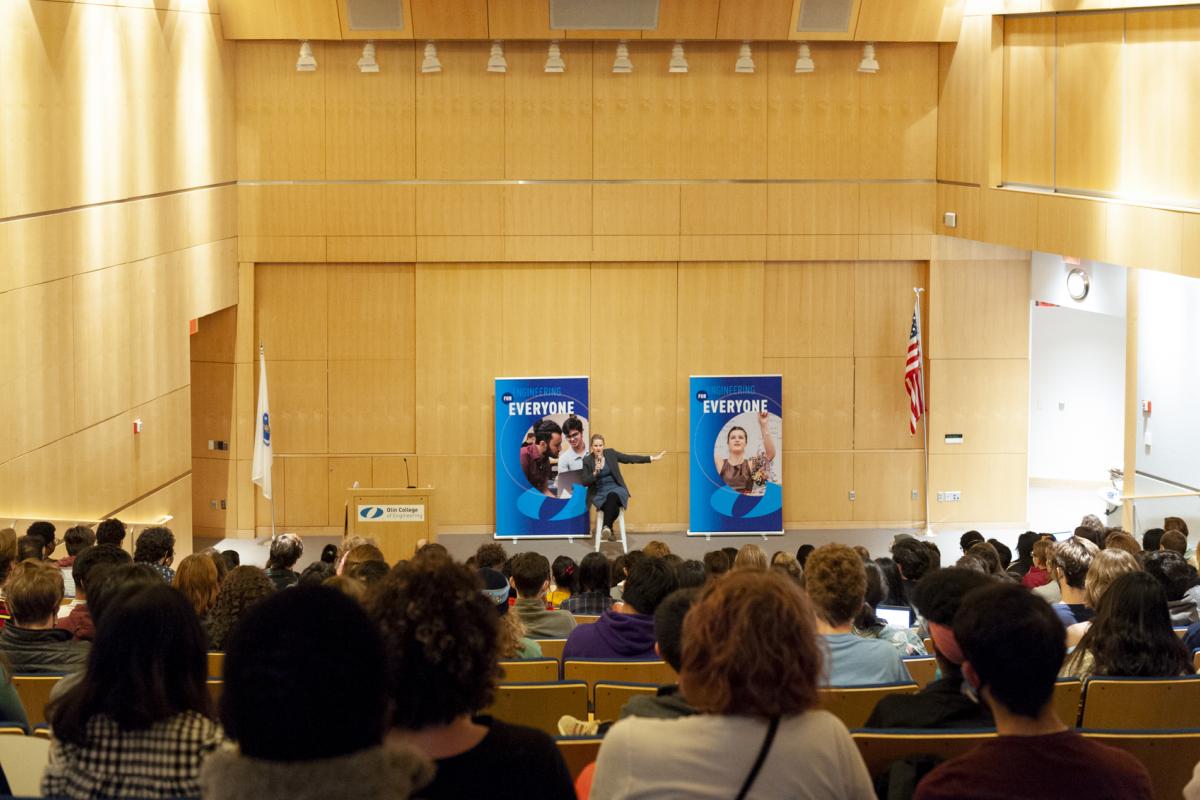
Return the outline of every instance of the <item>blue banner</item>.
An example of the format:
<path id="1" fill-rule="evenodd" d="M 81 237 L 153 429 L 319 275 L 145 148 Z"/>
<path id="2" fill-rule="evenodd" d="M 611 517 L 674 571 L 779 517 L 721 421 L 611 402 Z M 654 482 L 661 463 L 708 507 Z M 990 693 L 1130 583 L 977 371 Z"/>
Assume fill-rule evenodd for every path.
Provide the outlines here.
<path id="1" fill-rule="evenodd" d="M 690 500 L 689 535 L 762 533 L 780 535 L 783 531 L 782 498 L 783 441 L 782 436 L 782 376 L 691 376 L 690 381 Z"/>
<path id="2" fill-rule="evenodd" d="M 579 483 L 582 475 L 581 459 L 588 451 L 589 421 L 587 377 L 540 377 L 536 378 L 495 378 L 495 456 L 496 536 L 509 538 L 587 536 L 589 527 L 585 488 Z"/>

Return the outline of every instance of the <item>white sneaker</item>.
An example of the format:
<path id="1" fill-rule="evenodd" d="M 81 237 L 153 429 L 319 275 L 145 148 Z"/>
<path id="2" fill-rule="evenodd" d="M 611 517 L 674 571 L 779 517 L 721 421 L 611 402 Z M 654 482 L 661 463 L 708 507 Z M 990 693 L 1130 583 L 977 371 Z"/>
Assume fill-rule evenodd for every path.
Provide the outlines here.
<path id="1" fill-rule="evenodd" d="M 590 736 L 597 734 L 599 726 L 599 722 L 581 720 L 569 715 L 563 715 L 558 722 L 558 728 L 560 735 L 567 736 Z"/>
<path id="2" fill-rule="evenodd" d="M 602 541 L 615 541 L 615 536 L 611 528 L 605 525 L 602 530 Z"/>

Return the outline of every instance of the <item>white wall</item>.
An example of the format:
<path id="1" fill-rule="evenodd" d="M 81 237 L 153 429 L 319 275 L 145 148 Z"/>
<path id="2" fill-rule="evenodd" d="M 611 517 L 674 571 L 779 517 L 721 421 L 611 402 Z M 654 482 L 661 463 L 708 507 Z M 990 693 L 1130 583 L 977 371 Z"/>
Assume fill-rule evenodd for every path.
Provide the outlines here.
<path id="1" fill-rule="evenodd" d="M 1124 318 L 1126 314 L 1126 297 L 1127 271 L 1125 267 L 1105 263 L 1083 260 L 1078 265 L 1066 264 L 1061 256 L 1036 251 L 1032 257 L 1031 300 L 1052 303 L 1065 307 L 1105 314 Z M 1088 296 L 1082 301 L 1074 301 L 1067 292 L 1066 275 L 1076 266 L 1089 276 L 1090 288 Z"/>

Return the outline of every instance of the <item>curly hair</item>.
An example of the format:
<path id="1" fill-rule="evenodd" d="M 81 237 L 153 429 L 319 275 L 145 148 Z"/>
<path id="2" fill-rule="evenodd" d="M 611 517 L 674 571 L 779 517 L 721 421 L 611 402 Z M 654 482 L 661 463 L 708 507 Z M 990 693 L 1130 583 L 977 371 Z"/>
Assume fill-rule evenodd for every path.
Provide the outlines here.
<path id="1" fill-rule="evenodd" d="M 478 712 L 490 704 L 500 673 L 497 661 L 500 621 L 491 601 L 483 594 L 481 582 L 471 570 L 440 554 L 430 554 L 397 565 L 376 587 L 368 599 L 368 613 L 382 632 L 387 656 L 387 685 L 394 704 L 394 724 L 397 728 L 413 730 L 449 723 L 461 715 Z"/>
<path id="2" fill-rule="evenodd" d="M 271 545 L 267 568 L 291 569 L 303 553 L 304 547 L 303 540 L 294 533 L 282 533 Z"/>
<path id="3" fill-rule="evenodd" d="M 156 563 L 169 556 L 173 556 L 175 540 L 173 532 L 168 527 L 156 526 L 145 529 L 140 535 L 136 541 L 133 558 L 135 563 Z"/>
<path id="4" fill-rule="evenodd" d="M 821 615 L 831 626 L 844 625 L 855 617 L 863 605 L 867 588 L 867 576 L 861 557 L 850 547 L 838 544 L 828 544 L 816 549 L 808 558 L 804 573 L 805 585 L 810 599 Z"/>
<path id="5" fill-rule="evenodd" d="M 210 648 L 216 650 L 222 649 L 230 633 L 244 613 L 258 602 L 274 593 L 275 585 L 261 568 L 242 565 L 229 572 L 217 595 L 216 601 L 210 612 Z"/>
<path id="6" fill-rule="evenodd" d="M 217 567 L 212 557 L 204 553 L 189 555 L 182 560 L 176 572 L 173 584 L 188 600 L 198 617 L 203 617 L 215 604 L 220 586 Z"/>
<path id="7" fill-rule="evenodd" d="M 477 568 L 489 568 L 499 570 L 508 559 L 507 554 L 502 545 L 495 543 L 485 543 L 477 549 L 475 557 L 475 564 Z"/>
<path id="8" fill-rule="evenodd" d="M 695 707 L 706 713 L 770 716 L 797 714 L 817 706 L 822 662 L 811 605 L 794 581 L 776 572 L 736 571 L 709 585 L 684 619 L 680 682 L 682 692 Z"/>
<path id="9" fill-rule="evenodd" d="M 515 612 L 503 614 L 500 618 L 498 648 L 498 657 L 502 659 L 519 659 L 522 648 L 522 639 L 527 635 L 527 631 L 519 615 Z"/>

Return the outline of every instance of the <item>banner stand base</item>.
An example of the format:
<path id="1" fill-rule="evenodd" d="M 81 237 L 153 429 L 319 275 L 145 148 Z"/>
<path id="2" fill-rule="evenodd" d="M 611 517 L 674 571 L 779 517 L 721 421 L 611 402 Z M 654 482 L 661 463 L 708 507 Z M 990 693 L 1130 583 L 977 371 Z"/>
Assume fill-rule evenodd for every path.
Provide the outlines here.
<path id="1" fill-rule="evenodd" d="M 698 537 L 703 536 L 706 541 L 710 541 L 715 537 L 760 537 L 765 541 L 771 536 L 783 536 L 786 532 L 782 530 L 776 531 L 736 531 L 724 532 L 702 531 L 693 531 L 689 529 L 685 532 L 688 537 Z"/>

